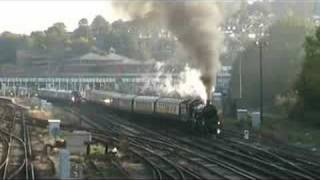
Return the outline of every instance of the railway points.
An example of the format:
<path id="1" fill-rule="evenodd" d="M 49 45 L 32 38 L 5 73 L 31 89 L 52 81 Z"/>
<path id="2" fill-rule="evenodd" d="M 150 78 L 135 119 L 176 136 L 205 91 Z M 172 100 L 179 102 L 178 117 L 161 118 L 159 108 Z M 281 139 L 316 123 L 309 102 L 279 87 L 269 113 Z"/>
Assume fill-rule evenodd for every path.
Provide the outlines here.
<path id="1" fill-rule="evenodd" d="M 305 1 L 297 0 L 237 0 L 211 1 L 183 0 L 173 1 L 144 0 L 136 3 L 113 0 L 102 0 L 98 2 L 83 0 L 48 2 L 4 2 L 0 1 L 0 13 L 5 20 L 0 21 L 0 62 L 0 179 L 55 180 L 112 179 L 197 180 L 204 179 L 249 180 L 290 179 L 320 179 L 320 62 L 320 0 Z M 50 21 L 59 17 L 59 22 Z M 94 18 L 92 12 L 98 13 Z"/>
<path id="2" fill-rule="evenodd" d="M 152 128 L 148 125 L 142 125 L 122 114 L 96 104 L 84 103 L 79 106 L 72 106 L 68 103 L 60 102 L 53 104 L 64 110 L 64 116 L 69 118 L 62 120 L 61 131 L 84 130 L 91 133 L 93 142 L 89 145 L 100 147 L 100 151 L 81 156 L 71 156 L 71 165 L 74 177 L 80 177 L 127 178 L 162 179 L 251 179 L 286 178 L 316 179 L 320 174 L 314 169 L 320 167 L 319 163 L 300 154 L 298 150 L 291 154 L 287 153 L 282 149 L 262 144 L 258 144 L 243 140 L 232 132 L 222 133 L 219 137 L 215 135 L 209 136 L 192 136 L 186 132 L 169 127 L 165 131 L 162 126 Z M 1 163 L 8 163 L 9 169 L 17 169 L 8 171 L 6 177 L 11 174 L 10 178 L 23 175 L 35 179 L 46 172 L 53 177 L 57 177 L 57 160 L 53 157 L 43 160 L 43 147 L 42 143 L 49 140 L 45 137 L 47 133 L 47 125 L 29 117 L 25 119 L 23 111 L 14 111 L 12 105 L 2 108 L 1 116 L 7 127 L 14 129 L 14 136 L 7 132 L 7 138 L 1 139 L 2 150 L 10 149 L 8 145 L 10 138 L 15 138 L 16 143 L 21 142 L 19 147 L 16 145 L 23 155 L 18 158 L 24 173 L 19 167 L 10 166 L 6 159 Z M 46 171 L 39 172 L 39 163 L 47 167 Z M 54 155 L 57 148 L 54 144 L 53 151 L 48 151 L 50 156 Z M 30 157 L 38 157 L 31 161 Z M 15 137 L 20 135 L 20 141 Z M 102 172 L 114 172 L 110 174 Z M 80 162 L 85 162 L 82 166 Z M 84 172 L 79 174 L 80 170 Z"/>

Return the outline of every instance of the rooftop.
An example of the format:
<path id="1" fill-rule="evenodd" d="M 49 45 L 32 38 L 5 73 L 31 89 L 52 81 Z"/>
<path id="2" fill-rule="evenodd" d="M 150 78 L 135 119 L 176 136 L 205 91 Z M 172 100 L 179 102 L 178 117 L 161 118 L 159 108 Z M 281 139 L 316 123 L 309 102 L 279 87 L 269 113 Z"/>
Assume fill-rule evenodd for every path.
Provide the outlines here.
<path id="1" fill-rule="evenodd" d="M 106 55 L 96 53 L 92 52 L 90 52 L 81 56 L 72 58 L 67 61 L 71 62 L 75 62 L 79 61 L 83 62 L 84 61 L 90 62 L 91 61 L 95 61 L 93 62 L 100 61 L 110 63 L 138 63 L 138 61 L 131 59 L 129 59 L 129 58 L 112 52 Z"/>

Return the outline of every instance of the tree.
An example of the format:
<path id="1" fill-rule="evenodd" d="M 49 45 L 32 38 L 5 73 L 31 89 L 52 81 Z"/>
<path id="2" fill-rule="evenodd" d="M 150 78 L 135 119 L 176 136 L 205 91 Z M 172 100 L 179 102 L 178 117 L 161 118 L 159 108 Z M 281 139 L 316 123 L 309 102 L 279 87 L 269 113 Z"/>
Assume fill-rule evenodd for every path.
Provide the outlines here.
<path id="1" fill-rule="evenodd" d="M 78 23 L 79 27 L 88 27 L 88 20 L 86 18 L 82 18 Z"/>
<path id="2" fill-rule="evenodd" d="M 30 36 L 32 43 L 32 49 L 36 51 L 42 51 L 47 49 L 46 38 L 46 34 L 42 31 L 33 31 Z"/>
<path id="3" fill-rule="evenodd" d="M 303 60 L 303 44 L 304 38 L 308 30 L 307 26 L 304 22 L 294 17 L 286 17 L 286 18 L 279 20 L 270 27 L 269 30 L 270 36 L 264 40 L 270 44 L 263 48 L 263 64 L 264 98 L 265 106 L 270 108 L 274 107 L 275 98 L 280 94 L 285 94 L 291 91 L 301 69 L 301 64 Z M 240 54 L 233 65 L 232 79 L 231 82 L 232 94 L 238 97 L 239 87 L 239 59 L 242 58 L 242 93 L 244 106 L 251 108 L 259 106 L 259 81 L 260 83 L 259 74 L 259 50 L 254 41 L 252 42 L 246 47 L 244 52 Z"/>
<path id="4" fill-rule="evenodd" d="M 98 37 L 98 36 L 106 34 L 110 30 L 109 23 L 110 22 L 108 22 L 100 15 L 99 15 L 95 17 L 90 27 L 91 27 L 92 33 L 94 37 Z"/>
<path id="5" fill-rule="evenodd" d="M 81 55 L 86 53 L 89 52 L 90 48 L 92 48 L 94 43 L 94 39 L 92 35 L 91 29 L 88 23 L 88 20 L 84 18 L 83 18 L 79 21 L 78 25 L 79 25 L 77 29 L 72 33 L 71 43 L 72 53 L 75 55 Z"/>
<path id="6" fill-rule="evenodd" d="M 284 0 L 278 0 L 272 3 L 271 2 L 271 6 L 273 11 L 276 15 L 281 16 L 292 13 L 293 14 L 297 16 L 309 17 L 313 15 L 314 11 L 315 2 L 316 0 L 301 1 L 297 0 L 290 1 Z"/>
<path id="7" fill-rule="evenodd" d="M 109 33 L 110 29 L 109 24 L 101 15 L 99 15 L 95 17 L 90 27 L 91 27 L 92 34 L 95 39 L 96 39 L 96 46 L 101 49 L 105 49 L 106 51 L 105 43 L 106 45 L 106 34 Z"/>
<path id="8" fill-rule="evenodd" d="M 129 21 L 125 21 L 119 20 L 109 24 L 102 16 L 98 15 L 94 19 L 90 26 L 87 19 L 83 18 L 78 22 L 78 27 L 72 32 L 67 32 L 65 24 L 61 22 L 55 23 L 44 31 L 35 31 L 30 34 L 30 36 L 24 35 L 18 35 L 7 32 L 0 35 L 0 61 L 5 62 L 14 62 L 16 58 L 16 51 L 22 49 L 28 51 L 29 54 L 44 55 L 41 57 L 46 57 L 46 55 L 51 59 L 60 63 L 64 60 L 73 56 L 78 56 L 86 53 L 93 49 L 99 49 L 107 51 L 112 47 L 116 50 L 117 53 L 138 60 L 147 60 L 153 58 L 159 60 L 166 60 L 173 56 L 176 44 L 173 36 L 170 37 L 170 33 L 162 28 L 161 25 L 149 19 L 137 19 Z"/>
<path id="9" fill-rule="evenodd" d="M 118 31 L 116 32 L 123 31 L 128 31 L 128 23 L 125 23 L 125 22 L 121 20 L 116 20 L 118 21 L 114 21 L 111 25 L 112 29 L 112 31 Z"/>
<path id="10" fill-rule="evenodd" d="M 5 63 L 15 63 L 16 59 L 16 52 L 18 48 L 18 46 L 21 40 L 21 38 L 19 35 L 11 33 L 12 32 L 3 32 L 0 37 L 0 62 Z"/>
<path id="11" fill-rule="evenodd" d="M 93 46 L 91 41 L 90 43 L 87 38 L 81 37 L 79 38 L 73 39 L 71 46 L 72 50 L 73 53 L 78 55 L 85 54 L 89 52 L 91 47 Z"/>
<path id="12" fill-rule="evenodd" d="M 60 60 L 62 60 L 64 56 L 65 48 L 65 44 L 67 40 L 67 36 L 66 25 L 65 27 L 64 23 L 55 23 L 45 31 L 46 37 L 46 43 L 47 51 L 52 58 Z"/>
<path id="13" fill-rule="evenodd" d="M 319 100 L 320 102 L 320 71 L 319 73 L 320 65 L 320 28 L 318 27 L 314 36 L 307 36 L 305 40 L 304 48 L 305 52 L 305 57 L 301 74 L 297 83 L 296 88 L 298 92 L 300 109 L 301 107 L 305 111 L 319 111 L 320 109 Z"/>
<path id="14" fill-rule="evenodd" d="M 92 37 L 90 26 L 89 27 L 88 20 L 86 18 L 82 18 L 79 22 L 78 24 L 78 28 L 73 32 L 73 38 L 78 38 L 83 37 L 88 39 Z"/>

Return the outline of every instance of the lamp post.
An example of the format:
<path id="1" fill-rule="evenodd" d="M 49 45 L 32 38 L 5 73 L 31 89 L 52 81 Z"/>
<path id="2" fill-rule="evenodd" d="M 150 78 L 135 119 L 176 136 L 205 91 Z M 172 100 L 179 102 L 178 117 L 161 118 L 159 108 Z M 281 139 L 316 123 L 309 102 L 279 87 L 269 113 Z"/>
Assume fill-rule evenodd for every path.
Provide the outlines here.
<path id="1" fill-rule="evenodd" d="M 262 64 L 263 58 L 263 47 L 267 45 L 266 41 L 263 41 L 262 37 L 266 35 L 264 33 L 260 33 L 260 36 L 256 42 L 257 47 L 258 45 L 259 51 L 259 78 L 260 84 L 259 82 L 260 89 L 260 93 L 259 97 L 260 101 L 260 120 L 262 124 L 263 122 L 263 115 L 264 107 L 263 109 L 264 104 L 263 99 L 263 62 Z M 247 36 L 251 39 L 256 39 L 256 34 L 250 34 Z"/>
<path id="2" fill-rule="evenodd" d="M 239 65 L 239 98 L 241 101 L 242 97 L 242 64 L 243 56 L 244 55 L 240 54 Z M 242 46 L 242 44 L 240 50 L 241 53 L 245 53 L 245 50 Z"/>
<path id="3" fill-rule="evenodd" d="M 230 38 L 234 41 L 238 43 L 239 43 L 240 47 L 241 48 L 237 49 L 237 53 L 240 54 L 239 59 L 239 64 L 238 68 L 239 72 L 239 96 L 236 100 L 236 106 L 238 110 L 242 105 L 242 73 L 242 59 L 243 61 L 242 53 L 246 52 L 245 51 L 245 50 L 241 37 L 238 37 L 234 32 L 233 34 L 232 30 L 229 30 L 225 32 L 228 33 Z M 233 27 L 233 31 L 234 30 L 237 28 Z M 231 27 L 228 27 L 228 29 L 231 29 Z"/>
<path id="4" fill-rule="evenodd" d="M 248 38 L 252 40 L 256 40 L 256 45 L 258 46 L 259 50 L 259 72 L 260 88 L 260 92 L 259 90 L 260 96 L 260 120 L 262 124 L 263 122 L 263 107 L 264 103 L 263 102 L 263 66 L 262 62 L 263 58 L 263 47 L 268 44 L 263 40 L 264 35 L 265 36 L 268 36 L 268 34 L 265 34 L 263 30 L 265 29 L 265 25 L 263 23 L 259 25 L 259 33 L 249 33 L 247 34 L 245 29 L 242 29 L 242 32 L 248 36 Z M 243 94 L 242 85 L 242 58 L 243 60 L 242 54 L 239 60 L 239 97 L 238 106 L 239 104 L 239 103 L 242 98 L 242 92 Z M 240 52 L 244 51 L 243 52 L 245 53 L 241 39 L 239 39 L 240 47 L 241 45 Z M 233 38 L 235 37 L 234 33 L 232 33 L 231 32 L 230 37 Z M 228 27 L 228 31 L 226 31 L 226 33 L 230 33 L 231 28 Z"/>
<path id="5" fill-rule="evenodd" d="M 243 90 L 243 80 L 242 69 L 243 69 L 242 65 L 242 61 L 245 60 L 245 59 L 244 55 L 246 54 L 244 46 L 243 41 L 242 39 L 239 39 L 237 40 L 240 45 L 239 52 L 240 52 L 239 61 L 239 68 L 238 66 L 239 70 L 239 95 L 238 106 L 241 106 L 242 104 Z"/>
<path id="6" fill-rule="evenodd" d="M 257 41 L 257 42 L 259 49 L 259 60 L 260 76 L 260 120 L 262 124 L 263 121 L 263 76 L 262 59 L 262 52 L 263 44 L 261 40 L 261 39 Z"/>

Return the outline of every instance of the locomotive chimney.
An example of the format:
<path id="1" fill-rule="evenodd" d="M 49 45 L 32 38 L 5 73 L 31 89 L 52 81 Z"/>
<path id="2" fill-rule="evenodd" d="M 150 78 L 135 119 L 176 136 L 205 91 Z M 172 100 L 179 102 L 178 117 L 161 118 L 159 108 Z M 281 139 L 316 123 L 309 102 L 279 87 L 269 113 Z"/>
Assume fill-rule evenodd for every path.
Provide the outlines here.
<path id="1" fill-rule="evenodd" d="M 210 99 L 207 99 L 206 104 L 206 105 L 210 105 Z"/>

